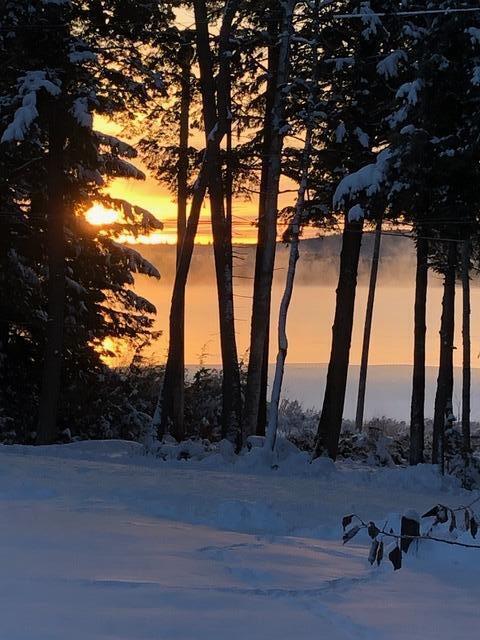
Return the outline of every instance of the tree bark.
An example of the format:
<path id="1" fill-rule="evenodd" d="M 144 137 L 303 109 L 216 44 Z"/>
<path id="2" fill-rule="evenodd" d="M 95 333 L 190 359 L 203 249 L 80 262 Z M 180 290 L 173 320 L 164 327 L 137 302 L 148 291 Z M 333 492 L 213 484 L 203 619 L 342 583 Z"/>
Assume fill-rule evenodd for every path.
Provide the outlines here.
<path id="1" fill-rule="evenodd" d="M 462 278 L 463 300 L 462 337 L 463 335 L 463 373 L 462 396 L 462 434 L 464 451 L 468 453 L 471 449 L 470 421 L 471 375 L 471 337 L 470 333 L 471 315 L 470 276 L 471 243 L 470 238 L 466 238 L 462 245 Z"/>
<path id="2" fill-rule="evenodd" d="M 265 200 L 270 168 L 269 156 L 273 127 L 273 109 L 277 87 L 279 54 L 278 43 L 281 15 L 279 8 L 271 12 L 267 25 L 267 31 L 269 40 L 268 55 L 268 70 L 265 97 L 265 108 L 262 132 L 263 137 L 262 146 L 260 189 L 258 211 L 258 233 L 255 264 L 254 286 L 259 281 L 265 246 L 266 231 Z M 256 435 L 265 436 L 267 421 L 267 401 L 270 325 L 270 301 L 266 319 L 266 324 L 261 373 L 260 393 L 256 429 Z"/>
<path id="3" fill-rule="evenodd" d="M 178 294 L 178 302 L 174 311 L 176 315 L 170 320 L 169 353 L 171 352 L 171 364 L 168 377 L 165 378 L 162 395 L 162 412 L 161 416 L 163 433 L 170 431 L 173 437 L 181 441 L 185 436 L 184 413 L 185 354 L 185 286 Z M 176 259 L 177 269 L 180 263 L 183 243 L 185 239 L 187 220 L 188 188 L 188 177 L 189 161 L 188 156 L 191 79 L 191 63 L 193 50 L 186 41 L 183 46 L 180 62 L 181 103 L 180 109 L 179 154 L 177 177 L 177 254 Z"/>
<path id="4" fill-rule="evenodd" d="M 213 242 L 219 306 L 220 335 L 223 371 L 222 386 L 222 433 L 238 447 L 240 443 L 241 425 L 241 397 L 240 378 L 235 330 L 233 291 L 233 263 L 231 230 L 225 213 L 224 200 L 224 186 L 222 182 L 222 166 L 219 140 L 215 133 L 218 129 L 223 137 L 228 127 L 228 91 L 229 81 L 228 48 L 230 43 L 232 23 L 236 13 L 238 1 L 232 0 L 226 4 L 220 35 L 219 72 L 216 85 L 213 72 L 213 60 L 209 42 L 208 19 L 205 0 L 194 0 L 194 7 L 198 56 L 200 71 L 200 84 L 202 96 L 202 107 L 204 124 L 207 141 L 213 136 L 215 143 L 211 161 L 208 167 L 208 182 L 211 212 Z"/>
<path id="5" fill-rule="evenodd" d="M 294 9 L 296 4 L 295 0 L 289 0 L 283 4 L 280 34 L 281 39 L 278 51 L 278 63 L 273 101 L 271 123 L 271 138 L 267 153 L 268 167 L 264 186 L 262 246 L 257 257 L 254 286 L 251 328 L 251 333 L 243 434 L 244 438 L 257 432 L 262 386 L 262 374 L 265 375 L 265 353 L 267 346 L 271 299 L 271 291 L 276 250 L 277 230 L 278 197 L 281 172 L 281 159 L 284 135 L 282 129 L 285 107 L 285 99 L 284 88 L 288 81 L 290 68 L 290 46 L 292 34 L 292 22 Z"/>
<path id="6" fill-rule="evenodd" d="M 173 288 L 169 320 L 170 335 L 174 335 L 176 319 L 181 315 L 184 306 L 185 290 L 193 252 L 195 239 L 202 206 L 206 193 L 208 182 L 208 173 L 207 168 L 212 151 L 211 150 L 212 144 L 210 143 L 205 152 L 200 172 L 195 185 L 187 224 L 180 254 L 177 264 L 177 268 Z M 146 438 L 146 448 L 152 448 L 155 438 L 161 440 L 165 434 L 167 425 L 162 419 L 162 413 L 163 405 L 167 406 L 170 401 L 167 394 L 171 393 L 175 371 L 177 367 L 176 361 L 177 355 L 170 343 L 162 387 L 159 394 L 149 433 Z M 183 434 L 176 434 L 181 438 Z"/>
<path id="7" fill-rule="evenodd" d="M 410 434 L 410 465 L 416 465 L 424 462 L 424 443 L 425 421 L 424 416 L 425 394 L 425 364 L 426 314 L 428 279 L 428 254 L 429 246 L 427 238 L 418 237 L 416 250 L 417 256 L 415 301 L 414 320 L 414 346 L 411 409 Z M 420 235 L 424 231 L 420 229 Z"/>
<path id="8" fill-rule="evenodd" d="M 5 187 L 5 194 L 0 190 L 0 203 L 5 212 L 0 224 L 0 323 L 0 372 L 6 362 L 6 358 L 2 357 L 6 352 L 9 339 L 10 326 L 9 309 L 12 307 L 9 299 L 7 268 L 8 270 L 8 253 L 12 244 L 13 213 L 9 216 L 9 195 Z"/>
<path id="9" fill-rule="evenodd" d="M 364 331 L 359 381 L 356 416 L 356 428 L 357 432 L 361 432 L 363 428 L 365 399 L 366 391 L 369 352 L 372 326 L 375 297 L 379 263 L 382 228 L 382 219 L 378 219 L 376 227 L 372 261 L 367 304 Z"/>
<path id="10" fill-rule="evenodd" d="M 300 229 L 305 202 L 305 197 L 308 181 L 308 171 L 311 154 L 312 138 L 312 125 L 309 123 L 304 146 L 301 177 L 295 211 L 291 226 L 292 231 L 287 276 L 284 292 L 280 306 L 278 328 L 278 351 L 268 419 L 268 425 L 266 447 L 273 452 L 276 444 L 278 425 L 278 413 L 286 360 L 288 351 L 287 324 L 287 317 L 293 291 L 297 263 L 299 258 L 299 241 Z"/>
<path id="11" fill-rule="evenodd" d="M 63 131 L 61 109 L 56 103 L 52 103 L 49 130 L 49 146 L 47 166 L 48 175 L 47 222 L 48 282 L 48 314 L 44 360 L 39 409 L 37 443 L 48 444 L 54 442 L 58 437 L 57 426 L 58 408 L 60 393 L 63 355 L 66 278 L 65 255 L 66 257 L 65 236 L 66 209 L 65 184 L 63 164 L 63 150 L 66 137 Z"/>
<path id="12" fill-rule="evenodd" d="M 328 370 L 324 400 L 318 429 L 315 456 L 327 454 L 333 459 L 337 457 L 339 439 L 341 431 L 350 353 L 359 259 L 362 239 L 363 225 L 363 219 L 358 221 L 349 221 L 346 215 L 343 236 L 339 280 L 337 291 L 335 316 L 332 332 L 332 347 Z"/>
<path id="13" fill-rule="evenodd" d="M 444 452 L 446 417 L 447 410 L 452 408 L 453 384 L 453 366 L 455 290 L 457 246 L 455 242 L 449 240 L 448 245 L 447 266 L 444 279 L 444 291 L 442 305 L 442 313 L 440 335 L 440 360 L 434 411 L 433 434 L 432 463 L 440 465 L 442 472 L 444 471 Z"/>

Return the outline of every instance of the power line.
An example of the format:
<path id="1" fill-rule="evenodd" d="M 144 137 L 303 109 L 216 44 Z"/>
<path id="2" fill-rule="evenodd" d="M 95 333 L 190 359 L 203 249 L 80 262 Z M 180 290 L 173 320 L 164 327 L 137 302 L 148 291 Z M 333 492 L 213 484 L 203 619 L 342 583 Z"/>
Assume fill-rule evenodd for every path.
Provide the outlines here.
<path id="1" fill-rule="evenodd" d="M 476 7 L 474 8 L 439 9 L 412 11 L 406 11 L 391 13 L 381 12 L 363 13 L 340 14 L 334 15 L 334 19 L 363 19 L 371 17 L 402 17 L 417 16 L 439 14 L 447 15 L 447 14 L 480 12 L 480 7 Z"/>

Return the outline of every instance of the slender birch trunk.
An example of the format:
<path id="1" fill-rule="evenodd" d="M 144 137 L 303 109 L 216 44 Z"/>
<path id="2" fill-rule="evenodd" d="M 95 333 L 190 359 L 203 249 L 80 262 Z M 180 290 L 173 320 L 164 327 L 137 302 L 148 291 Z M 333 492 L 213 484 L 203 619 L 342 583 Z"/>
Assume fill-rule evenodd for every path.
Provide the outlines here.
<path id="1" fill-rule="evenodd" d="M 469 452 L 471 449 L 470 416 L 471 378 L 471 337 L 470 333 L 471 317 L 470 272 L 471 246 L 471 240 L 468 238 L 463 241 L 462 248 L 462 278 L 463 300 L 462 337 L 463 335 L 463 373 L 462 396 L 462 431 L 464 452 Z"/>
<path id="2" fill-rule="evenodd" d="M 341 431 L 347 381 L 354 313 L 358 268 L 364 219 L 351 221 L 345 215 L 345 224 L 343 233 L 339 280 L 337 291 L 335 316 L 332 332 L 332 347 L 328 370 L 323 406 L 318 428 L 315 457 L 326 454 L 333 459 L 337 457 L 339 439 Z"/>
<path id="3" fill-rule="evenodd" d="M 313 133 L 317 100 L 319 67 L 318 62 L 318 45 L 314 43 L 311 50 L 311 68 L 312 76 L 310 92 L 308 99 L 305 139 L 300 168 L 300 181 L 294 215 L 291 225 L 291 233 L 289 259 L 286 282 L 279 311 L 278 332 L 278 349 L 275 372 L 268 417 L 268 425 L 266 443 L 267 450 L 274 451 L 277 439 L 279 406 L 286 360 L 288 352 L 287 321 L 288 312 L 291 301 L 296 273 L 296 267 L 299 257 L 300 232 L 305 203 L 313 142 Z M 318 0 L 314 7 L 315 12 L 314 25 L 318 27 Z"/>
<path id="4" fill-rule="evenodd" d="M 376 227 L 369 286 L 364 332 L 359 380 L 356 416 L 356 428 L 357 432 L 363 431 L 364 412 L 366 391 L 369 353 L 375 297 L 379 263 L 382 228 L 382 218 L 377 221 Z"/>
<path id="5" fill-rule="evenodd" d="M 424 416 L 425 394 L 425 359 L 426 349 L 425 345 L 426 333 L 426 315 L 428 280 L 428 258 L 429 244 L 426 238 L 418 237 L 416 251 L 417 256 L 414 325 L 414 346 L 410 429 L 410 465 L 416 465 L 424 462 L 424 444 L 425 422 Z M 419 235 L 423 234 L 424 230 L 420 228 Z"/>
<path id="6" fill-rule="evenodd" d="M 281 158 L 283 147 L 284 134 L 282 130 L 285 107 L 285 97 L 284 88 L 288 81 L 290 70 L 290 48 L 292 33 L 294 8 L 297 4 L 295 0 L 286 0 L 282 5 L 282 16 L 275 93 L 273 98 L 271 136 L 269 148 L 267 153 L 269 165 L 265 184 L 264 209 L 263 246 L 259 256 L 260 262 L 256 265 L 253 300 L 250 347 L 243 431 L 244 439 L 257 431 L 262 388 L 262 375 L 265 371 L 265 354 L 269 323 L 271 300 L 271 293 L 276 249 L 277 231 L 278 197 L 281 172 Z"/>
<path id="7" fill-rule="evenodd" d="M 56 103 L 52 103 L 50 114 L 48 163 L 47 234 L 48 272 L 48 314 L 44 362 L 39 409 L 37 443 L 46 444 L 54 442 L 57 437 L 57 418 L 60 393 L 63 356 L 66 283 L 66 265 L 65 226 L 67 201 L 65 195 L 66 188 L 63 164 L 63 150 L 66 137 L 63 129 L 61 107 Z"/>
<path id="8" fill-rule="evenodd" d="M 305 203 L 305 198 L 308 181 L 308 173 L 312 142 L 312 126 L 309 122 L 303 153 L 301 179 L 294 216 L 291 225 L 291 232 L 289 261 L 285 288 L 280 306 L 278 328 L 278 351 L 268 419 L 267 436 L 265 446 L 273 452 L 275 448 L 278 426 L 278 413 L 288 347 L 287 328 L 287 317 L 293 291 L 297 263 L 299 258 L 299 243 L 300 229 Z"/>
<path id="9" fill-rule="evenodd" d="M 444 468 L 444 452 L 446 417 L 447 410 L 452 407 L 453 385 L 453 366 L 455 293 L 457 250 L 456 242 L 448 241 L 448 260 L 444 280 L 444 291 L 442 305 L 442 313 L 440 335 L 440 360 L 434 411 L 432 458 L 433 464 L 439 464 L 443 474 Z"/>
<path id="10" fill-rule="evenodd" d="M 164 381 L 162 392 L 162 432 L 169 431 L 177 440 L 181 440 L 185 437 L 184 414 L 185 352 L 185 287 L 178 295 L 178 303 L 175 309 L 176 314 L 170 323 L 169 350 L 171 366 Z M 188 172 L 189 162 L 188 157 L 190 102 L 191 98 L 191 64 L 193 51 L 189 43 L 185 42 L 181 53 L 180 66 L 181 99 L 180 110 L 179 153 L 177 176 L 177 252 L 176 259 L 177 269 L 180 262 L 183 243 L 185 238 L 187 222 L 188 190 Z"/>

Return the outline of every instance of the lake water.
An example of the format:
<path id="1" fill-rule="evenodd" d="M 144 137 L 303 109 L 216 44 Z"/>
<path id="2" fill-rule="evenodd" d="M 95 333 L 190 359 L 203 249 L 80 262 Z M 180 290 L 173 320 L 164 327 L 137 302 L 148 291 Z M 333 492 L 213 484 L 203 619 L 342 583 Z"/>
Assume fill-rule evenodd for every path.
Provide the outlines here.
<path id="1" fill-rule="evenodd" d="M 366 417 L 386 415 L 400 419 L 408 418 L 411 387 L 411 369 L 413 345 L 414 266 L 412 248 L 409 241 L 395 253 L 388 247 L 381 266 L 375 308 L 370 355 L 370 367 L 366 409 Z M 285 394 L 292 399 L 297 398 L 309 406 L 321 406 L 326 367 L 322 363 L 328 362 L 331 343 L 331 329 L 335 306 L 335 286 L 338 255 L 331 251 L 328 255 L 300 262 L 298 284 L 295 288 L 288 320 L 289 347 Z M 186 361 L 194 366 L 201 362 L 215 366 L 220 360 L 217 298 L 212 264 L 205 247 L 193 267 L 186 300 Z M 168 319 L 172 283 L 171 250 L 167 261 L 164 250 L 149 248 L 148 258 L 159 267 L 163 275 L 159 282 L 141 277 L 137 279 L 136 290 L 150 299 L 157 307 L 156 328 L 164 332 L 149 350 L 148 355 L 156 362 L 165 360 L 168 343 Z M 427 364 L 427 415 L 433 414 L 433 398 L 438 360 L 442 291 L 440 277 L 432 273 L 428 299 Z M 345 411 L 345 417 L 354 417 L 358 368 L 360 360 L 367 293 L 369 257 L 367 247 L 358 288 L 351 356 L 352 365 Z M 251 275 L 251 252 L 235 273 L 242 276 L 235 280 L 235 307 L 238 353 L 246 359 L 249 340 L 252 286 Z M 279 259 L 273 290 L 271 361 L 275 360 L 277 348 L 276 329 L 279 304 L 283 290 L 285 249 Z M 472 363 L 474 367 L 480 366 L 480 286 L 472 288 Z M 462 351 L 461 332 L 461 288 L 458 286 L 454 361 L 457 367 L 461 366 Z M 474 371 L 472 409 L 474 418 L 480 418 L 479 371 Z M 458 411 L 461 388 L 459 383 L 456 388 L 455 410 Z"/>

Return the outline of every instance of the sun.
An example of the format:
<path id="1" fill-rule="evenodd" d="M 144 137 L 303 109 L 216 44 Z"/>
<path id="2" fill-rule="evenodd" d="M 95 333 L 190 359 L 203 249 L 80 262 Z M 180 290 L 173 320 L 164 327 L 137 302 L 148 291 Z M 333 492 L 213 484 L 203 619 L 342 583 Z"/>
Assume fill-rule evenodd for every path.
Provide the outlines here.
<path id="1" fill-rule="evenodd" d="M 90 224 L 98 226 L 111 225 L 119 220 L 119 214 L 116 210 L 109 209 L 100 204 L 95 204 L 86 212 L 85 217 Z"/>

